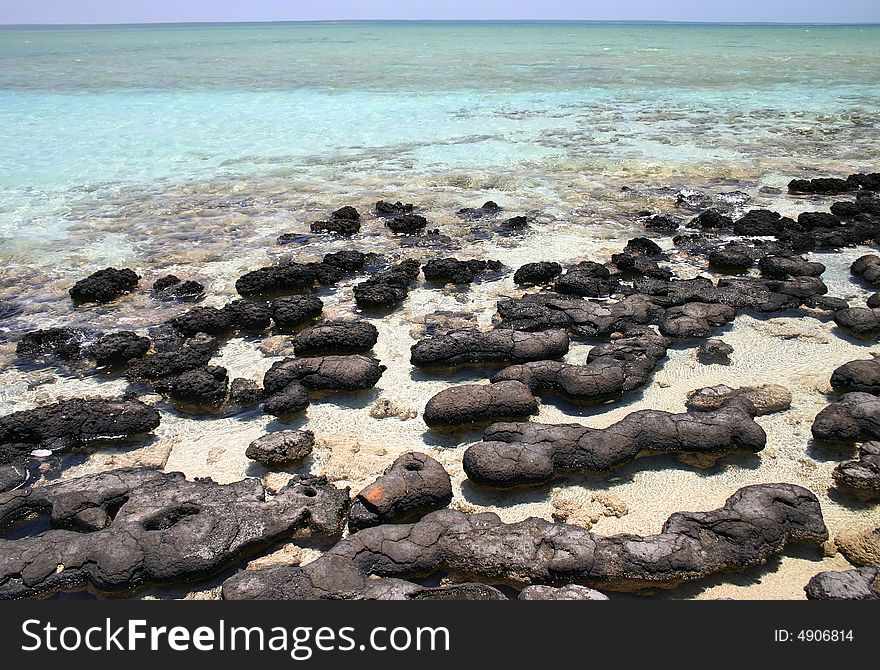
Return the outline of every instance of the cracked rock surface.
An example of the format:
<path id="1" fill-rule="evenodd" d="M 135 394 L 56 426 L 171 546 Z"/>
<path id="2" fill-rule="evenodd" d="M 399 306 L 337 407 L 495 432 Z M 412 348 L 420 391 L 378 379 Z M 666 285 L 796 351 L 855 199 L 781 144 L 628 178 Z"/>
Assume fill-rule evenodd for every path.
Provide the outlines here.
<path id="1" fill-rule="evenodd" d="M 353 531 L 388 523 L 402 523 L 414 521 L 428 513 L 445 507 L 451 502 L 453 493 L 450 477 L 440 463 L 426 454 L 415 452 L 409 452 L 398 457 L 377 480 L 359 492 L 351 504 L 348 526 Z"/>
<path id="2" fill-rule="evenodd" d="M 557 469 L 596 472 L 605 472 L 639 457 L 661 453 L 725 454 L 734 451 L 758 452 L 764 448 L 767 439 L 764 430 L 751 418 L 754 410 L 747 401 L 730 403 L 713 412 L 692 412 L 676 414 L 655 410 L 644 410 L 633 412 L 620 421 L 604 429 L 595 429 L 576 424 L 494 423 L 484 432 L 484 441 L 473 444 L 466 449 L 463 459 L 463 467 L 468 477 L 477 483 L 497 487 L 508 487 L 539 484 L 551 481 Z"/>
<path id="3" fill-rule="evenodd" d="M 880 567 L 865 567 L 843 571 L 829 571 L 821 572 L 810 579 L 804 590 L 808 599 L 817 600 L 880 600 Z"/>
<path id="4" fill-rule="evenodd" d="M 517 332 L 512 330 L 494 330 L 486 332 L 473 329 L 464 329 L 420 340 L 411 347 L 411 364 L 420 367 L 453 367 L 461 365 L 480 363 L 501 364 L 556 359 L 566 354 L 569 347 L 569 338 L 563 330 L 550 330 L 538 333 Z"/>
<path id="5" fill-rule="evenodd" d="M 121 469 L 0 495 L 0 524 L 6 532 L 15 521 L 35 514 L 48 518 L 51 530 L 0 541 L 0 597 L 10 599 L 92 588 L 102 592 L 126 592 L 145 585 L 189 581 L 215 574 L 242 559 L 300 531 L 333 538 L 341 534 L 348 505 L 348 489 L 338 489 L 318 478 L 297 478 L 272 497 L 257 479 L 246 479 L 224 486 L 207 479 L 187 481 L 181 473 L 166 473 L 150 468 Z"/>
<path id="6" fill-rule="evenodd" d="M 636 590 L 647 587 L 669 587 L 708 576 L 759 565 L 791 543 L 819 546 L 828 536 L 817 497 L 806 489 L 792 484 L 759 484 L 738 489 L 720 509 L 707 512 L 678 512 L 669 517 L 659 534 L 646 536 L 627 535 L 599 536 L 579 527 L 532 518 L 513 524 L 503 524 L 495 513 L 471 514 L 450 510 L 435 511 L 414 524 L 377 526 L 352 534 L 316 560 L 301 567 L 279 567 L 241 572 L 224 582 L 222 592 L 225 599 L 385 599 L 399 597 L 414 585 L 404 580 L 446 571 L 519 586 L 576 584 L 611 590 Z"/>

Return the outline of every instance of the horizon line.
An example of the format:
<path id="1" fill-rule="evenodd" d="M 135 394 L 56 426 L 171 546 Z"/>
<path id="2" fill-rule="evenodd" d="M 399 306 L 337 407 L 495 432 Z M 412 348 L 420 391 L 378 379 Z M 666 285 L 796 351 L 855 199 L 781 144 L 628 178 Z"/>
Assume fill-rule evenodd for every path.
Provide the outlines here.
<path id="1" fill-rule="evenodd" d="M 599 25 L 604 24 L 658 25 L 776 26 L 880 26 L 880 21 L 853 22 L 849 21 L 836 22 L 814 21 L 793 22 L 785 21 L 701 21 L 646 19 L 548 19 L 534 18 L 512 19 L 494 18 L 470 19 L 420 18 L 418 19 L 330 19 L 211 21 L 174 21 L 156 22 L 152 21 L 119 23 L 0 23 L 0 28 L 92 28 L 178 26 L 284 25 L 289 24 L 357 24 L 380 23 L 578 23 Z"/>

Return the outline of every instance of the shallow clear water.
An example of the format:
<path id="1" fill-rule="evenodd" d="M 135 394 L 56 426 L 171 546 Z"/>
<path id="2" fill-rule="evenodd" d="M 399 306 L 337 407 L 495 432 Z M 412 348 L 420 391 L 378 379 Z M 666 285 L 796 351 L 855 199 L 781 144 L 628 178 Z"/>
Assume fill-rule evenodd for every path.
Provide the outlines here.
<path id="1" fill-rule="evenodd" d="M 24 313 L 0 324 L 0 398 L 9 412 L 65 396 L 122 392 L 124 382 L 19 368 L 12 344 L 24 330 L 62 324 L 143 330 L 185 309 L 150 299 L 147 286 L 169 271 L 207 284 L 206 304 L 221 304 L 234 295 L 234 280 L 243 272 L 287 256 L 313 261 L 342 247 L 427 258 L 435 251 L 404 249 L 376 218 L 366 215 L 362 233 L 349 242 L 308 235 L 301 246 L 277 247 L 280 232 L 308 233 L 308 224 L 345 203 L 367 213 L 378 198 L 417 203 L 432 223 L 459 242 L 441 255 L 500 259 L 512 269 L 531 260 L 606 260 L 643 229 L 635 223 L 638 210 L 674 211 L 678 193 L 703 193 L 735 211 L 766 206 L 788 215 L 829 206 L 830 199 L 787 196 L 783 188 L 792 177 L 877 171 L 880 124 L 880 26 L 713 26 L 569 24 L 370 23 L 0 30 L 0 298 L 23 302 Z M 687 390 L 712 383 L 787 383 L 796 397 L 792 411 L 760 419 L 772 440 L 757 468 L 734 462 L 706 473 L 665 461 L 637 464 L 610 480 L 563 483 L 577 494 L 607 488 L 631 506 L 628 517 L 601 520 L 598 531 L 653 532 L 672 511 L 718 506 L 737 487 L 758 481 L 796 481 L 818 492 L 833 530 L 871 518 L 871 509 L 850 507 L 827 496 L 834 461 L 807 449 L 811 419 L 826 402 L 827 378 L 835 365 L 867 355 L 870 347 L 837 337 L 829 324 L 807 319 L 739 317 L 726 335 L 738 350 L 732 367 L 701 366 L 687 346 L 673 352 L 650 386 L 630 402 L 585 413 L 564 404 L 544 403 L 539 419 L 605 425 L 645 406 L 681 412 Z M 310 469 L 358 489 L 407 449 L 427 449 L 447 466 L 455 482 L 457 506 L 497 510 L 508 520 L 550 514 L 549 491 L 486 497 L 462 485 L 461 442 L 479 436 L 437 437 L 420 420 L 372 419 L 368 409 L 379 396 L 420 412 L 430 396 L 455 382 L 484 379 L 485 370 L 435 378 L 412 371 L 408 350 L 426 314 L 440 310 L 463 312 L 488 327 L 499 295 L 521 293 L 509 277 L 464 291 L 419 288 L 396 313 L 373 320 L 381 334 L 375 353 L 388 368 L 376 389 L 353 398 L 337 397 L 314 402 L 303 419 L 320 439 Z M 181 415 L 164 405 L 156 439 L 142 449 L 96 452 L 64 475 L 144 462 L 224 481 L 266 473 L 243 457 L 248 441 L 280 425 L 257 412 L 208 420 Z M 108 306 L 73 309 L 66 291 L 75 280 L 109 264 L 138 270 L 142 289 Z M 517 238 L 492 235 L 487 224 L 462 222 L 453 213 L 489 199 L 499 201 L 507 215 L 529 214 L 533 227 Z M 228 341 L 216 359 L 234 375 L 258 379 L 275 359 L 256 350 L 261 337 Z M 846 268 L 862 249 L 823 257 L 830 292 L 859 304 L 868 294 L 852 282 Z M 796 597 L 817 562 L 785 558 L 782 583 L 765 597 Z M 349 282 L 322 293 L 329 316 L 355 312 Z M 674 252 L 675 270 L 689 277 L 699 270 Z M 568 360 L 581 363 L 588 347 L 577 345 Z"/>

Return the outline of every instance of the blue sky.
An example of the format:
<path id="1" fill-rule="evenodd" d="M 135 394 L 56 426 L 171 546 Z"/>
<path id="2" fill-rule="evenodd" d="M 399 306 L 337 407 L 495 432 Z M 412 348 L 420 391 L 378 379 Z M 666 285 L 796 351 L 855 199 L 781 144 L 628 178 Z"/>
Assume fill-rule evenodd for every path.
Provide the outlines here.
<path id="1" fill-rule="evenodd" d="M 329 0 L 306 2 L 293 0 L 0 0 L 0 24 L 27 23 L 126 23 L 149 22 L 321 20 L 364 19 L 547 19 L 757 22 L 880 22 L 880 0 L 737 0 L 733 2 L 716 3 L 711 0 L 477 0 Z"/>

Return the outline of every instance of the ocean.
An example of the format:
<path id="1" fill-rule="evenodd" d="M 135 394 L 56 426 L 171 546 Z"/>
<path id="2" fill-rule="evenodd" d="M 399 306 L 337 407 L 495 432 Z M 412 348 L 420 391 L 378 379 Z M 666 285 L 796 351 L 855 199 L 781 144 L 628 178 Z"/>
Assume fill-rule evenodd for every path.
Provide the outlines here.
<path id="1" fill-rule="evenodd" d="M 880 26 L 453 22 L 365 22 L 22 28 L 0 28 L 0 313 L 0 395 L 6 412 L 38 406 L 62 397 L 121 394 L 127 382 L 92 370 L 32 368 L 15 359 L 15 341 L 34 328 L 74 326 L 92 333 L 123 329 L 149 334 L 188 307 L 153 299 L 148 286 L 168 272 L 206 285 L 205 305 L 221 306 L 237 296 L 234 281 L 246 271 L 287 259 L 310 261 L 343 249 L 378 252 L 387 259 L 443 257 L 499 260 L 512 270 L 529 261 L 607 261 L 633 237 L 645 234 L 644 214 L 667 213 L 682 221 L 712 203 L 735 218 L 748 209 L 769 208 L 788 216 L 827 208 L 833 199 L 787 195 L 789 179 L 877 171 L 880 133 Z M 319 291 L 327 318 L 367 317 L 381 333 L 374 353 L 388 368 L 376 388 L 353 398 L 314 399 L 305 416 L 286 427 L 309 427 L 319 442 L 302 469 L 360 491 L 406 450 L 429 452 L 450 471 L 458 509 L 496 512 L 506 521 L 554 514 L 554 500 L 590 509 L 592 491 L 605 490 L 624 502 L 630 513 L 594 519 L 597 532 L 654 533 L 675 510 L 712 510 L 741 485 L 790 480 L 818 493 L 832 532 L 869 520 L 871 508 L 852 506 L 827 493 L 836 460 L 807 447 L 812 419 L 827 403 L 828 377 L 835 366 L 868 355 L 869 345 L 837 336 L 829 322 L 786 314 L 767 319 L 743 314 L 722 335 L 737 350 L 731 367 L 698 363 L 692 346 L 676 345 L 645 390 L 624 403 L 587 409 L 547 400 L 535 420 L 605 426 L 640 408 L 682 412 L 687 391 L 712 384 L 785 383 L 795 396 L 792 411 L 758 419 L 769 436 L 763 455 L 699 471 L 670 457 L 629 465 L 606 481 L 573 477 L 550 490 L 488 494 L 469 489 L 461 467 L 462 451 L 480 432 L 444 436 L 430 431 L 419 416 L 429 398 L 453 383 L 486 381 L 485 369 L 438 376 L 412 370 L 408 347 L 439 323 L 490 328 L 498 298 L 522 294 L 509 275 L 465 289 L 423 286 L 388 316 L 364 314 L 353 304 L 349 280 Z M 162 423 L 149 443 L 80 453 L 57 476 L 70 477 L 120 466 L 146 464 L 226 483 L 254 475 L 276 487 L 284 474 L 266 473 L 243 456 L 249 441 L 285 426 L 258 411 L 198 416 L 180 411 L 157 394 L 146 397 L 162 409 Z M 820 569 L 842 569 L 846 560 L 791 554 L 740 580 L 718 580 L 672 597 L 803 597 L 802 584 Z M 228 339 L 212 362 L 254 381 L 289 350 L 282 339 L 250 334 Z M 140 289 L 108 306 L 74 307 L 67 292 L 75 281 L 111 264 L 141 274 Z M 448 240 L 431 247 L 392 235 L 370 211 L 378 199 L 413 203 Z M 867 250 L 853 247 L 838 254 L 808 254 L 826 264 L 828 293 L 860 305 L 871 291 L 851 281 L 848 264 Z M 491 200 L 530 223 L 521 235 L 500 234 L 487 223 L 460 218 L 457 211 Z M 348 241 L 311 233 L 308 225 L 346 204 L 364 215 L 363 231 Z M 657 238 L 678 276 L 692 278 L 705 270 L 667 239 Z M 380 398 L 402 409 L 401 418 L 376 418 L 370 410 Z M 581 364 L 593 341 L 574 344 L 565 360 Z M 283 233 L 293 233 L 293 244 L 276 244 Z M 304 561 L 318 550 L 299 547 Z"/>

